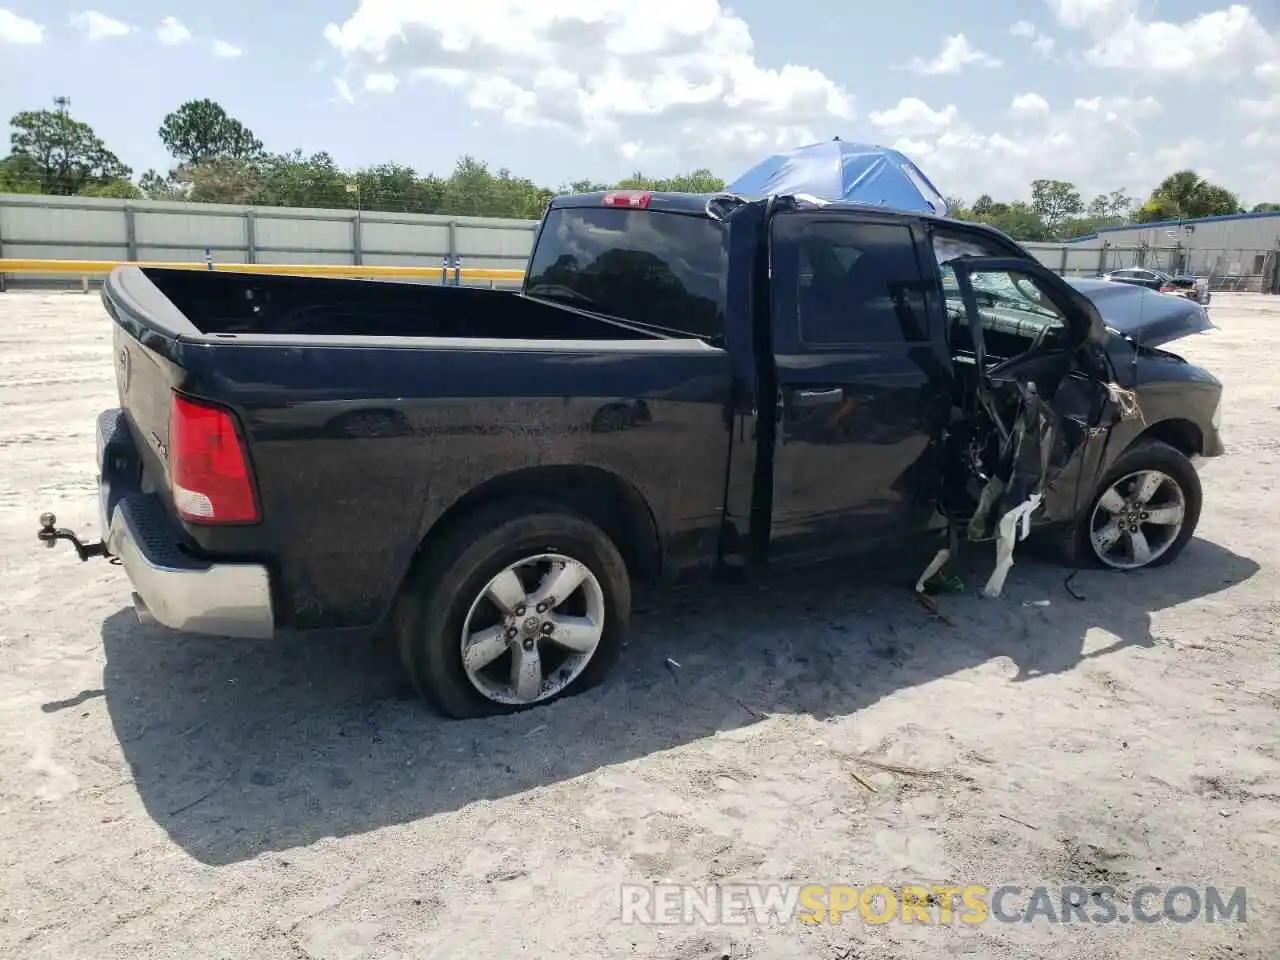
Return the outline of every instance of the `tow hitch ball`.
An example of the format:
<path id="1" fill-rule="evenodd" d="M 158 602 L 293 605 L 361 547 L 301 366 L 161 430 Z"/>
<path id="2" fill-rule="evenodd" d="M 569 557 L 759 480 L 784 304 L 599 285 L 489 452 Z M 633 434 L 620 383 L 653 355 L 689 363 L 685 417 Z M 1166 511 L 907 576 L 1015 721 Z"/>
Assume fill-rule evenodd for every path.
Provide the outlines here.
<path id="1" fill-rule="evenodd" d="M 78 555 L 81 561 L 86 561 L 92 557 L 107 556 L 106 544 L 102 541 L 86 544 L 80 541 L 76 535 L 69 529 L 56 529 L 56 516 L 52 513 L 43 513 L 40 517 L 40 529 L 37 536 L 49 549 L 53 548 L 58 540 L 65 540 L 71 543 Z"/>

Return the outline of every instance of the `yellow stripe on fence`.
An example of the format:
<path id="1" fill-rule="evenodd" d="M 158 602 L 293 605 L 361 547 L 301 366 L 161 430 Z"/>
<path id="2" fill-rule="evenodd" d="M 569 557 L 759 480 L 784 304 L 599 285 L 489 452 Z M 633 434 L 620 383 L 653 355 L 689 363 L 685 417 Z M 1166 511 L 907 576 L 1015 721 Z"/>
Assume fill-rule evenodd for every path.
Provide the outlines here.
<path id="1" fill-rule="evenodd" d="M 456 269 L 442 266 L 364 266 L 321 264 L 251 264 L 184 262 L 146 262 L 75 260 L 0 259 L 0 274 L 56 274 L 76 276 L 107 274 L 118 266 L 127 265 L 142 267 L 256 274 L 369 278 L 415 278 L 439 281 L 445 274 L 452 283 Z M 462 282 L 487 281 L 520 282 L 524 275 L 524 270 L 468 268 L 460 268 Z"/>

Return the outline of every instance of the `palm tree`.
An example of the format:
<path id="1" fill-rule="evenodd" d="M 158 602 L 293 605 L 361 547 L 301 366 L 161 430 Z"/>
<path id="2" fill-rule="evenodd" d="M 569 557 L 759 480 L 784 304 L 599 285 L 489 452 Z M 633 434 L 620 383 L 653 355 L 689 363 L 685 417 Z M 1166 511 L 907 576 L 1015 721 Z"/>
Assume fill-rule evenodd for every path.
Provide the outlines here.
<path id="1" fill-rule="evenodd" d="M 1188 219 L 1241 212 L 1239 198 L 1227 189 L 1211 183 L 1194 171 L 1188 169 L 1171 174 L 1158 185 L 1141 211 L 1139 219 L 1147 222 L 1172 219 Z"/>

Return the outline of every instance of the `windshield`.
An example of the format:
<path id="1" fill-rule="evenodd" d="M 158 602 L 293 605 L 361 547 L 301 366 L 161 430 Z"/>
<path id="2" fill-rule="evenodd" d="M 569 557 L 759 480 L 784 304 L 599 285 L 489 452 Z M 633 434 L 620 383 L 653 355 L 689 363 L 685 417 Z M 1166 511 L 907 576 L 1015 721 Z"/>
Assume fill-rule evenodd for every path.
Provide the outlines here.
<path id="1" fill-rule="evenodd" d="M 971 274 L 971 284 L 980 308 L 984 306 L 1017 310 L 1049 320 L 1060 321 L 1061 317 L 1057 310 L 1044 305 L 1034 287 L 1029 286 L 1026 280 L 1014 277 L 1006 272 L 980 272 Z M 951 264 L 941 264 L 940 268 L 945 296 L 949 302 L 947 306 L 962 309 L 959 289 Z"/>
<path id="2" fill-rule="evenodd" d="M 524 293 L 682 334 L 708 338 L 722 336 L 725 325 L 725 288 L 727 257 L 722 225 L 706 217 L 666 212 L 589 207 L 552 209 L 547 215 L 528 269 Z"/>

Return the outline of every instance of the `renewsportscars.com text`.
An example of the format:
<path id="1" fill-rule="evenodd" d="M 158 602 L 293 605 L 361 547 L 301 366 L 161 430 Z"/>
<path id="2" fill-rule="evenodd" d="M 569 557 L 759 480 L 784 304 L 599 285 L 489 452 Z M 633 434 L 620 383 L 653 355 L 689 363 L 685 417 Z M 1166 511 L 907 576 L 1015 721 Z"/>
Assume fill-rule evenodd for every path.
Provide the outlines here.
<path id="1" fill-rule="evenodd" d="M 697 886 L 670 884 L 632 884 L 621 888 L 621 919 L 624 924 L 665 925 L 718 924 L 837 924 L 846 922 L 939 924 L 1034 923 L 1068 924 L 1246 922 L 1246 889 L 1195 888 L 1188 886 L 1141 886 L 1122 893 L 1113 886 L 992 886 L 981 885 L 929 886 L 756 884 Z"/>

